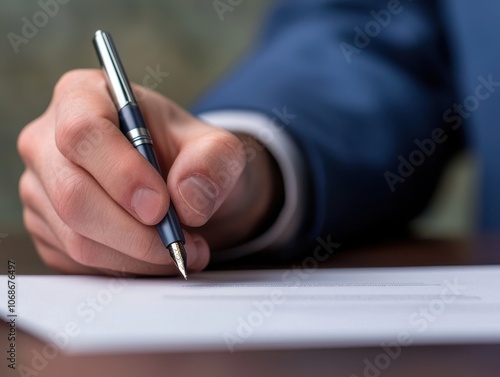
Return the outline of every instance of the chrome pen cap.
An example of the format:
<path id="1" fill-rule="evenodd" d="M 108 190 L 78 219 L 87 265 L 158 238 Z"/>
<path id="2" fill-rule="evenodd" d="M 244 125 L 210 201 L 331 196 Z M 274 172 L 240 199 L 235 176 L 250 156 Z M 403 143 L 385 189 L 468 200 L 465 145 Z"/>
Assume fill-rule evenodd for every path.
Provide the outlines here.
<path id="1" fill-rule="evenodd" d="M 128 104 L 137 104 L 124 69 L 115 47 L 114 43 L 110 34 L 99 29 L 94 35 L 93 42 L 100 62 L 102 67 L 105 71 L 112 97 L 118 110 L 120 110 Z"/>

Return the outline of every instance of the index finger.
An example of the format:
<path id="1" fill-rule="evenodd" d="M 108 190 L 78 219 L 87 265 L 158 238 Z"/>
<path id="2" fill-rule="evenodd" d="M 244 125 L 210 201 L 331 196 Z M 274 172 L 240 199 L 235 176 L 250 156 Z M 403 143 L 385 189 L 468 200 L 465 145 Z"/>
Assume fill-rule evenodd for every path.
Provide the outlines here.
<path id="1" fill-rule="evenodd" d="M 117 203 L 144 224 L 151 225 L 158 223 L 168 210 L 169 198 L 164 180 L 148 161 L 136 151 L 119 129 L 117 111 L 109 94 L 104 76 L 100 70 L 78 70 L 69 72 L 61 78 L 55 89 L 53 102 L 56 123 L 55 138 L 57 149 L 69 160 L 86 170 Z"/>

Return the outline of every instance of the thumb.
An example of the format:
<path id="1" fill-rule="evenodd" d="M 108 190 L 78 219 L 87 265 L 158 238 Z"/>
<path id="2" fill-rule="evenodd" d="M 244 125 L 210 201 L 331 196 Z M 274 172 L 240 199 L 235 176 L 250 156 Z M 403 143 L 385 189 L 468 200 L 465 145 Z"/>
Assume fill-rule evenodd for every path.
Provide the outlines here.
<path id="1" fill-rule="evenodd" d="M 180 221 L 186 225 L 196 227 L 204 225 L 221 205 L 230 193 L 241 174 L 245 165 L 243 146 L 239 139 L 231 133 L 208 125 L 200 124 L 206 130 L 198 134 L 194 140 L 180 140 L 180 150 L 169 172 L 167 184 L 172 200 L 177 210 Z"/>

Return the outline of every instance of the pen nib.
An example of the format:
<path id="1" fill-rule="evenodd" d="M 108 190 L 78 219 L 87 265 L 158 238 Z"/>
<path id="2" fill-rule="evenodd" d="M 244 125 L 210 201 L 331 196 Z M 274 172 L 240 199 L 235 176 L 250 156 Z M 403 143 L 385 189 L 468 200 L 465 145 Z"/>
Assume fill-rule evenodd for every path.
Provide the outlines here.
<path id="1" fill-rule="evenodd" d="M 185 271 L 184 270 L 180 270 L 181 273 L 185 280 L 187 281 L 187 276 Z"/>
<path id="2" fill-rule="evenodd" d="M 169 251 L 171 257 L 182 276 L 183 276 L 186 281 L 187 279 L 186 267 L 187 263 L 187 255 L 184 248 L 183 244 L 179 242 L 174 242 L 167 247 Z"/>

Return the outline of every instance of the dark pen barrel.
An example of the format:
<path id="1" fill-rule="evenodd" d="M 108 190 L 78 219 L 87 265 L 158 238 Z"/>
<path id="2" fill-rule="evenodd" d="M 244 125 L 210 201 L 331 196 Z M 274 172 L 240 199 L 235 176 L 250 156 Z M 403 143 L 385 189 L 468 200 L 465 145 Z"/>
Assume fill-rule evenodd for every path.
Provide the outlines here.
<path id="1" fill-rule="evenodd" d="M 130 142 L 149 162 L 161 175 L 161 170 L 154 151 L 152 141 L 139 108 L 136 101 L 128 79 L 110 34 L 99 30 L 95 33 L 93 43 L 106 77 L 109 90 L 119 114 L 120 124 L 120 129 Z M 185 241 L 174 206 L 170 203 L 169 210 L 161 222 L 157 226 L 158 232 L 172 259 L 183 277 L 187 279 L 186 269 L 187 261 L 187 256 L 184 245 Z"/>
<path id="2" fill-rule="evenodd" d="M 145 157 L 155 168 L 161 175 L 161 171 L 153 147 L 151 139 L 140 110 L 137 105 L 131 103 L 123 107 L 119 112 L 120 126 L 121 130 L 141 155 Z M 166 247 L 175 242 L 180 242 L 185 243 L 185 239 L 177 217 L 176 210 L 171 202 L 169 209 L 165 217 L 156 226 L 159 232 L 163 242 Z"/>
<path id="3" fill-rule="evenodd" d="M 169 209 L 166 215 L 158 225 L 157 223 L 157 228 L 164 244 L 167 248 L 172 242 L 178 242 L 185 243 L 185 239 L 177 218 L 177 214 L 174 207 L 171 202 Z M 182 255 L 184 259 L 187 259 L 186 255 Z"/>

